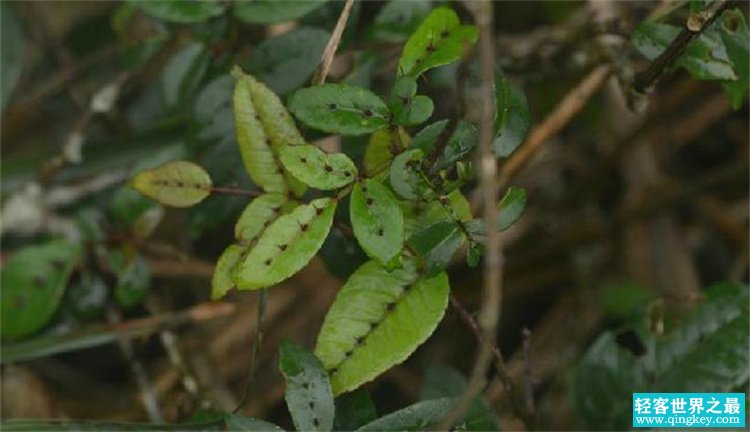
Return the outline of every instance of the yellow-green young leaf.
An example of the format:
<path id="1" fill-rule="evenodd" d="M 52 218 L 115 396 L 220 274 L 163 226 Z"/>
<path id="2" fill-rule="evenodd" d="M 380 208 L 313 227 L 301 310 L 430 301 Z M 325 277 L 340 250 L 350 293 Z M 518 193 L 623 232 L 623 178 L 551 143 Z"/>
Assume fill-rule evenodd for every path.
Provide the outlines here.
<path id="1" fill-rule="evenodd" d="M 357 176 L 357 170 L 353 162 L 344 153 L 327 154 L 315 145 L 301 145 L 287 146 L 281 149 L 281 162 L 288 171 L 302 182 L 317 189 L 328 190 L 340 188 L 354 181 Z"/>
<path id="2" fill-rule="evenodd" d="M 283 281 L 303 268 L 320 248 L 330 229 L 337 202 L 330 198 L 321 198 L 295 208 L 291 213 L 281 216 L 265 230 L 255 245 L 238 267 L 235 281 L 239 290 L 252 290 L 267 287 Z"/>
<path id="3" fill-rule="evenodd" d="M 366 179 L 361 183 L 357 183 L 352 192 L 350 200 L 350 217 L 354 234 L 362 248 L 368 255 L 384 264 L 388 262 L 400 253 L 404 239 L 404 224 L 402 212 L 395 196 L 388 188 L 376 180 Z"/>
<path id="4" fill-rule="evenodd" d="M 238 219 L 235 226 L 235 236 L 240 242 L 249 243 L 255 240 L 262 231 L 276 218 L 281 215 L 288 200 L 286 196 L 278 193 L 268 193 L 255 198 L 251 203 L 247 205 Z"/>
<path id="5" fill-rule="evenodd" d="M 279 159 L 279 150 L 286 145 L 297 145 L 304 144 L 304 140 L 297 129 L 293 120 L 279 99 L 271 90 L 251 76 L 243 73 L 237 68 L 233 72 L 237 79 L 233 99 L 237 138 L 244 165 L 252 180 L 268 192 L 285 193 L 290 190 L 300 197 L 306 187 L 284 170 Z"/>
<path id="6" fill-rule="evenodd" d="M 211 283 L 211 299 L 216 300 L 224 296 L 228 291 L 232 289 L 235 285 L 232 275 L 236 266 L 245 252 L 247 248 L 239 245 L 230 245 L 223 252 L 217 261 Z"/>
<path id="7" fill-rule="evenodd" d="M 318 338 L 315 353 L 329 372 L 333 389 L 335 395 L 350 391 L 371 380 L 391 367 L 403 361 L 431 335 L 442 318 L 448 303 L 449 285 L 445 272 L 430 278 L 419 277 L 415 262 L 405 261 L 403 268 L 389 271 L 374 260 L 362 265 L 348 280 L 337 296 L 328 312 Z"/>
<path id="8" fill-rule="evenodd" d="M 188 207 L 199 203 L 209 195 L 212 185 L 212 181 L 208 173 L 201 167 L 193 163 L 185 161 L 176 161 L 167 163 L 155 168 L 139 172 L 133 179 L 131 184 L 134 189 L 146 196 L 164 205 L 175 207 Z"/>
<path id="9" fill-rule="evenodd" d="M 458 17 L 454 11 L 448 8 L 440 7 L 432 11 L 407 41 L 399 62 L 399 75 L 405 75 L 416 78 L 426 71 L 434 67 L 447 64 L 461 58 L 467 48 L 476 42 L 478 32 L 476 26 L 461 25 Z"/>
<path id="10" fill-rule="evenodd" d="M 387 168 L 393 159 L 394 155 L 403 152 L 411 142 L 411 138 L 403 128 L 399 127 L 398 131 L 398 135 L 393 131 L 387 128 L 381 129 L 373 133 L 368 142 L 363 160 L 363 165 L 368 176 L 372 177 L 378 174 L 387 172 Z"/>

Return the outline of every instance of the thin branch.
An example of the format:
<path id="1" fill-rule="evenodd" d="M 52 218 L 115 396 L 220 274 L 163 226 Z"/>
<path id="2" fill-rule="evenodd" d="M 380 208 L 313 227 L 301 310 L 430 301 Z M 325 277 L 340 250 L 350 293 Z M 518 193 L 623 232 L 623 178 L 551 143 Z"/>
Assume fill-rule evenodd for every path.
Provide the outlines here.
<path id="1" fill-rule="evenodd" d="M 602 65 L 592 71 L 573 89 L 563 99 L 547 117 L 544 121 L 533 129 L 526 140 L 507 161 L 500 171 L 500 186 L 504 185 L 525 166 L 547 141 L 558 133 L 578 113 L 584 108 L 589 100 L 603 85 L 611 72 L 611 68 L 607 65 Z"/>
<path id="2" fill-rule="evenodd" d="M 264 337 L 264 319 L 266 307 L 267 292 L 264 288 L 259 293 L 257 309 L 257 316 L 256 325 L 253 337 L 253 345 L 251 355 L 251 369 L 247 384 L 246 385 L 239 403 L 233 411 L 235 413 L 244 407 L 248 400 L 251 388 L 256 379 L 259 361 L 258 358 L 263 337 Z"/>
<path id="3" fill-rule="evenodd" d="M 347 0 L 337 22 L 333 32 L 325 48 L 321 59 L 321 63 L 313 78 L 312 83 L 316 85 L 324 83 L 326 79 L 339 44 L 344 30 L 349 17 L 354 0 Z"/>
<path id="4" fill-rule="evenodd" d="M 726 0 L 714 0 L 705 10 L 695 14 L 691 14 L 682 30 L 678 35 L 662 53 L 657 58 L 653 60 L 645 70 L 637 74 L 633 83 L 632 88 L 636 93 L 641 94 L 647 93 L 659 80 L 670 66 L 681 57 L 692 41 L 696 39 L 705 29 L 709 27 L 722 12 L 726 9 L 728 5 Z"/>
<path id="5" fill-rule="evenodd" d="M 494 36 L 493 21 L 494 13 L 492 1 L 487 0 L 476 3 L 469 3 L 472 7 L 475 20 L 479 28 L 479 52 L 482 88 L 480 99 L 479 147 L 480 189 L 484 205 L 484 217 L 487 237 L 483 279 L 482 308 L 480 312 L 480 322 L 483 340 L 489 342 L 479 344 L 473 369 L 466 388 L 453 407 L 443 420 L 438 430 L 448 430 L 465 414 L 475 399 L 482 391 L 486 384 L 486 374 L 491 362 L 493 354 L 491 342 L 495 340 L 500 313 L 502 297 L 502 261 L 501 240 L 495 222 L 497 214 L 495 203 L 498 195 L 497 168 L 496 159 L 492 151 L 494 115 L 495 111 L 493 93 L 495 69 Z"/>

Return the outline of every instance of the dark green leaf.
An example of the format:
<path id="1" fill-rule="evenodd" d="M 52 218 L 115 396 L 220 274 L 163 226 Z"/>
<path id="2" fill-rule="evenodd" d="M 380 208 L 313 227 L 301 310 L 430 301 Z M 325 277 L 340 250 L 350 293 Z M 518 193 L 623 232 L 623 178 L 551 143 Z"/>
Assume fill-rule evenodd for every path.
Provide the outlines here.
<path id="1" fill-rule="evenodd" d="M 481 257 L 483 253 L 483 249 L 481 244 L 474 241 L 470 241 L 467 250 L 466 260 L 469 267 L 473 268 L 477 267 L 480 261 Z"/>
<path id="2" fill-rule="evenodd" d="M 416 96 L 417 84 L 414 78 L 406 76 L 402 76 L 397 79 L 393 86 L 389 100 L 388 106 L 396 123 L 403 125 L 414 125 L 422 123 L 428 119 L 432 114 L 434 107 L 432 100 L 425 96 Z"/>
<path id="3" fill-rule="evenodd" d="M 705 32 L 690 44 L 686 51 L 679 60 L 678 64 L 686 69 L 694 78 L 706 80 L 736 80 L 737 76 L 734 71 L 723 46 L 710 32 Z M 649 59 L 655 59 L 671 42 L 680 33 L 680 27 L 646 21 L 637 28 L 632 37 L 633 43 L 640 52 Z"/>
<path id="4" fill-rule="evenodd" d="M 225 74 L 213 80 L 201 90 L 196 99 L 194 106 L 194 116 L 199 128 L 198 138 L 202 140 L 217 140 L 229 137 L 234 136 L 235 132 L 232 109 L 232 90 L 236 80 L 230 74 Z"/>
<path id="5" fill-rule="evenodd" d="M 442 317 L 447 306 L 449 287 L 447 275 L 443 273 L 427 278 L 419 276 L 415 262 L 405 261 L 402 269 L 388 270 L 375 261 L 370 261 L 359 268 L 349 279 L 339 292 L 327 314 L 318 338 L 315 353 L 330 374 L 333 392 L 337 395 L 353 390 L 374 378 L 389 368 L 403 361 L 432 334 Z"/>
<path id="6" fill-rule="evenodd" d="M 503 231 L 509 228 L 519 219 L 526 207 L 526 193 L 524 189 L 519 187 L 510 186 L 498 205 L 498 209 L 497 222 L 496 226 L 498 231 Z M 485 235 L 485 229 L 483 221 L 479 220 L 474 220 L 467 224 L 467 229 L 472 235 L 479 236 Z"/>
<path id="7" fill-rule="evenodd" d="M 521 145 L 530 125 L 530 115 L 526 98 L 521 88 L 512 83 L 504 76 L 498 75 L 496 82 L 496 92 L 497 108 L 495 122 L 496 133 L 493 147 L 495 154 L 499 157 L 507 158 Z"/>
<path id="8" fill-rule="evenodd" d="M 185 46 L 173 56 L 165 67 L 161 78 L 162 94 L 167 108 L 178 108 L 196 91 L 201 80 L 208 66 L 209 57 L 206 49 L 201 43 L 192 43 Z M 138 2 L 146 4 L 149 2 Z"/>
<path id="9" fill-rule="evenodd" d="M 24 42 L 22 28 L 9 2 L 2 2 L 0 5 L 0 16 L 2 32 L 0 56 L 0 110 L 4 109 L 13 92 L 21 72 L 21 58 Z"/>
<path id="10" fill-rule="evenodd" d="M 217 16 L 223 13 L 225 7 L 222 3 L 212 0 L 193 0 L 189 1 L 181 0 L 162 0 L 134 1 L 129 2 L 139 8 L 149 15 L 158 19 L 171 22 L 192 24 L 201 22 Z"/>
<path id="11" fill-rule="evenodd" d="M 350 217 L 354 233 L 359 243 L 368 255 L 384 264 L 389 262 L 400 253 L 404 239 L 404 230 L 403 215 L 394 194 L 388 188 L 376 180 L 366 179 L 361 183 L 357 183 L 352 192 L 350 202 Z"/>
<path id="12" fill-rule="evenodd" d="M 445 222 L 439 222 L 417 231 L 411 236 L 407 242 L 411 249 L 418 254 L 425 263 L 426 267 L 425 270 L 427 274 L 434 274 L 443 270 L 449 265 L 452 258 L 455 253 L 461 246 L 466 239 L 457 223 L 450 221 Z"/>
<path id="13" fill-rule="evenodd" d="M 311 127 L 322 131 L 336 133 L 344 135 L 360 135 L 373 132 L 387 126 L 389 114 L 386 105 L 378 96 L 366 89 L 346 84 L 324 84 L 299 90 L 292 95 L 289 102 L 289 108 L 296 117 Z"/>
<path id="14" fill-rule="evenodd" d="M 334 412 L 334 401 L 330 382 L 327 374 L 319 360 L 312 354 L 292 342 L 286 340 L 281 342 L 280 351 L 280 368 L 286 379 L 287 385 L 285 393 L 285 399 L 296 429 L 300 431 L 329 431 L 333 428 Z"/>
<path id="15" fill-rule="evenodd" d="M 289 0 L 285 1 L 271 0 L 257 0 L 253 1 L 239 1 L 234 4 L 234 15 L 241 21 L 257 24 L 269 24 L 292 20 L 303 16 L 322 5 L 327 0 Z"/>
<path id="16" fill-rule="evenodd" d="M 428 183 L 423 179 L 419 165 L 423 159 L 424 153 L 418 149 L 411 149 L 404 152 L 395 157 L 391 166 L 390 175 L 390 184 L 394 191 L 403 198 L 410 199 L 425 198 L 434 196 L 434 192 L 430 189 Z"/>
<path id="17" fill-rule="evenodd" d="M 305 184 L 316 189 L 329 190 L 340 188 L 353 182 L 357 177 L 357 169 L 353 162 L 343 153 L 328 154 L 316 146 L 305 144 L 303 145 L 289 145 L 280 149 L 280 158 L 283 165 L 293 176 Z"/>
<path id="18" fill-rule="evenodd" d="M 283 429 L 276 425 L 262 420 L 243 416 L 235 414 L 228 414 L 225 419 L 226 426 L 228 431 L 261 432 L 283 432 Z"/>
<path id="19" fill-rule="evenodd" d="M 247 62 L 247 70 L 278 94 L 283 95 L 303 85 L 309 78 L 315 70 L 319 62 L 323 51 L 330 37 L 329 33 L 323 30 L 315 28 L 303 27 L 270 39 L 264 40 L 253 52 Z"/>
<path id="20" fill-rule="evenodd" d="M 406 75 L 416 78 L 429 69 L 450 63 L 460 58 L 468 48 L 475 43 L 478 33 L 476 27 L 468 25 L 461 25 L 458 17 L 454 11 L 448 8 L 440 7 L 432 11 L 425 19 L 407 41 L 399 62 L 399 75 Z"/>
<path id="21" fill-rule="evenodd" d="M 371 40 L 389 42 L 399 42 L 407 39 L 427 15 L 430 9 L 429 1 L 421 0 L 404 1 L 400 0 L 391 0 L 382 7 L 368 29 L 367 38 Z"/>
<path id="22" fill-rule="evenodd" d="M 67 240 L 55 240 L 39 245 L 29 246 L 13 253 L 0 270 L 0 308 L 2 312 L 0 333 L 4 340 L 13 340 L 29 335 L 47 324 L 58 306 L 72 271 L 80 257 L 80 246 Z"/>
<path id="23" fill-rule="evenodd" d="M 438 222 L 452 221 L 455 219 L 467 222 L 473 218 L 468 201 L 459 190 L 455 190 L 447 195 L 447 206 L 450 211 L 442 204 L 438 200 L 424 201 L 419 200 L 411 201 L 402 201 L 401 204 L 405 219 L 405 238 L 409 238 L 415 231 L 419 230 Z"/>
<path id="24" fill-rule="evenodd" d="M 720 32 L 721 39 L 725 47 L 728 56 L 738 77 L 737 81 L 724 82 L 722 85 L 727 93 L 734 109 L 738 109 L 747 99 L 750 82 L 750 33 L 743 14 L 737 9 L 725 12 L 722 17 Z"/>
<path id="25" fill-rule="evenodd" d="M 443 151 L 437 158 L 437 166 L 441 169 L 446 169 L 450 167 L 455 163 L 468 155 L 476 146 L 478 142 L 478 137 L 476 128 L 473 124 L 462 120 L 457 125 L 449 137 L 445 137 L 447 142 Z M 422 129 L 414 138 L 411 143 L 410 148 L 420 148 L 426 155 L 430 153 L 439 140 L 443 138 L 443 134 L 448 124 L 448 120 L 443 120 L 431 124 Z"/>
<path id="26" fill-rule="evenodd" d="M 453 406 L 455 402 L 455 398 L 443 398 L 420 402 L 400 410 L 384 416 L 358 429 L 360 431 L 376 431 L 380 432 L 391 431 L 415 431 L 432 430 L 430 426 L 434 427 L 436 423 L 443 419 Z"/>
<path id="27" fill-rule="evenodd" d="M 365 388 L 360 388 L 349 393 L 343 394 L 335 399 L 335 429 L 343 431 L 352 431 L 376 419 L 377 415 L 375 406 L 370 396 Z"/>

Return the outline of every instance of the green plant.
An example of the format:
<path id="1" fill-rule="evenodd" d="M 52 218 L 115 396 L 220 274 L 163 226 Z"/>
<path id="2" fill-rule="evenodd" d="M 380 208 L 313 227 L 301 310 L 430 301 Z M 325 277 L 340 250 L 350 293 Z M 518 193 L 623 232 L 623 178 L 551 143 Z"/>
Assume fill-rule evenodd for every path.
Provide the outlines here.
<path id="1" fill-rule="evenodd" d="M 219 299 L 231 289 L 254 290 L 269 288 L 299 272 L 321 248 L 334 222 L 337 207 L 348 200 L 351 230 L 369 260 L 351 275 L 328 312 L 314 351 L 331 377 L 334 395 L 352 391 L 405 359 L 434 332 L 448 305 L 449 283 L 445 270 L 460 247 L 469 241 L 471 265 L 478 264 L 484 227 L 474 219 L 459 188 L 472 180 L 471 157 L 477 141 L 476 129 L 470 122 L 450 123 L 445 120 L 426 125 L 412 139 L 404 128 L 422 125 L 433 115 L 433 101 L 418 93 L 418 79 L 429 69 L 459 60 L 478 37 L 476 27 L 460 24 L 457 14 L 448 8 L 438 8 L 432 11 L 406 42 L 398 64 L 397 76 L 386 101 L 365 88 L 347 84 L 324 84 L 297 90 L 289 99 L 289 109 L 305 126 L 340 135 L 372 134 L 360 169 L 345 153 L 328 153 L 305 141 L 280 99 L 264 84 L 236 68 L 233 103 L 238 142 L 245 170 L 263 192 L 248 204 L 235 225 L 236 244 L 229 246 L 218 260 L 212 286 L 212 298 Z M 164 204 L 182 207 L 197 204 L 213 191 L 210 176 L 200 167 L 189 162 L 172 162 L 138 174 L 131 183 L 138 191 Z M 525 100 L 519 90 L 502 78 L 499 86 L 498 153 L 507 157 L 521 143 L 529 122 Z M 507 229 L 520 216 L 525 204 L 524 190 L 512 187 L 500 204 L 499 230 Z"/>

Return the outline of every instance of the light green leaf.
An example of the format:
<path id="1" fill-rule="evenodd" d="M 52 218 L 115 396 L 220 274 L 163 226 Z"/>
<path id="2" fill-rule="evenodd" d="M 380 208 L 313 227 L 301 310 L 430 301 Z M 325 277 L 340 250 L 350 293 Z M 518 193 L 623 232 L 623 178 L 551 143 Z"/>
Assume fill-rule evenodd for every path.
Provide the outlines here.
<path id="1" fill-rule="evenodd" d="M 268 192 L 287 193 L 290 189 L 299 197 L 304 191 L 306 187 L 284 170 L 279 160 L 279 149 L 288 145 L 301 145 L 305 143 L 289 114 L 277 96 L 267 87 L 251 76 L 243 73 L 236 68 L 233 73 L 237 79 L 233 98 L 237 138 L 244 165 L 252 180 Z"/>
<path id="2" fill-rule="evenodd" d="M 366 179 L 361 183 L 356 183 L 350 198 L 350 217 L 354 234 L 363 250 L 371 257 L 376 259 L 384 264 L 390 261 L 400 253 L 404 239 L 404 229 L 403 214 L 393 193 L 385 186 L 376 180 Z"/>
<path id="3" fill-rule="evenodd" d="M 140 193 L 164 205 L 175 207 L 187 207 L 197 204 L 209 195 L 212 187 L 212 180 L 206 171 L 196 164 L 185 161 L 173 161 L 152 169 L 141 171 L 131 180 L 131 186 Z"/>
<path id="4" fill-rule="evenodd" d="M 386 432 L 387 431 L 417 431 L 432 430 L 436 424 L 440 422 L 452 408 L 455 403 L 455 398 L 443 398 L 419 402 L 406 408 L 397 411 L 384 416 L 358 429 L 358 431 Z"/>
<path id="5" fill-rule="evenodd" d="M 12 253 L 0 270 L 0 311 L 2 311 L 0 333 L 3 340 L 14 340 L 30 334 L 38 330 L 48 323 L 59 304 L 72 271 L 80 257 L 80 246 L 67 240 L 55 240 L 39 245 L 29 246 Z"/>
<path id="6" fill-rule="evenodd" d="M 21 72 L 21 59 L 24 42 L 23 34 L 21 26 L 9 2 L 2 2 L 0 5 L 0 16 L 2 32 L 0 55 L 0 109 L 4 109 L 13 92 Z"/>
<path id="7" fill-rule="evenodd" d="M 334 395 L 350 391 L 371 380 L 389 368 L 403 361 L 432 334 L 443 315 L 447 306 L 449 289 L 448 279 L 445 272 L 429 278 L 420 277 L 414 262 L 405 261 L 403 268 L 390 271 L 373 260 L 362 266 L 352 275 L 338 294 L 327 314 L 317 342 L 315 353 L 330 373 Z"/>
<path id="8" fill-rule="evenodd" d="M 347 135 L 360 135 L 373 132 L 388 125 L 389 114 L 386 105 L 377 95 L 366 89 L 346 84 L 325 84 L 298 90 L 290 98 L 289 107 L 293 114 L 300 120 L 309 126 L 322 131 Z"/>
<path id="9" fill-rule="evenodd" d="M 372 134 L 366 147 L 363 162 L 367 175 L 371 177 L 376 175 L 386 173 L 386 169 L 393 159 L 394 154 L 398 154 L 405 150 L 411 139 L 406 131 L 402 128 L 398 128 L 398 135 L 389 128 L 384 128 L 379 130 Z"/>
<path id="10" fill-rule="evenodd" d="M 526 98 L 521 88 L 510 82 L 504 75 L 498 75 L 496 79 L 496 94 L 497 108 L 495 122 L 496 133 L 493 145 L 494 152 L 499 157 L 508 158 L 522 143 L 530 126 L 530 115 Z"/>
<path id="11" fill-rule="evenodd" d="M 402 197 L 408 199 L 414 199 L 432 197 L 434 193 L 422 177 L 420 167 L 420 163 L 425 155 L 420 149 L 410 149 L 396 156 L 391 166 L 390 175 L 390 182 L 391 186 L 396 193 Z"/>
<path id="12" fill-rule="evenodd" d="M 239 1 L 234 4 L 234 14 L 240 21 L 257 24 L 270 24 L 280 22 L 289 21 L 303 16 L 321 6 L 327 0 L 287 0 L 283 1 L 273 0 L 255 0 L 253 1 Z"/>
<path id="13" fill-rule="evenodd" d="M 287 383 L 285 394 L 285 399 L 297 431 L 331 431 L 333 426 L 335 408 L 331 386 L 328 376 L 320 361 L 312 354 L 292 342 L 286 340 L 281 342 L 280 351 L 280 369 L 284 375 Z"/>
<path id="14" fill-rule="evenodd" d="M 344 153 L 327 154 L 322 150 L 314 145 L 302 145 L 286 146 L 280 150 L 281 161 L 285 168 L 295 177 L 309 186 L 323 190 L 330 190 L 340 188 L 354 181 L 357 176 L 357 169 L 353 162 Z"/>
<path id="15" fill-rule="evenodd" d="M 247 70 L 278 94 L 283 95 L 303 85 L 316 69 L 324 49 L 330 37 L 329 33 L 321 29 L 308 27 L 303 27 L 276 37 L 264 40 L 252 53 L 247 62 Z"/>
<path id="16" fill-rule="evenodd" d="M 390 110 L 396 123 L 407 126 L 420 124 L 426 121 L 432 114 L 434 107 L 432 100 L 425 96 L 416 96 L 417 84 L 414 78 L 407 76 L 402 76 L 397 79 L 392 89 L 388 104 Z"/>
<path id="17" fill-rule="evenodd" d="M 230 290 L 235 287 L 235 284 L 233 276 L 235 269 L 247 250 L 247 247 L 236 245 L 229 245 L 219 257 L 214 270 L 211 283 L 211 299 L 216 300 L 220 299 Z"/>
<path id="18" fill-rule="evenodd" d="M 416 78 L 429 69 L 450 63 L 460 58 L 468 48 L 476 42 L 478 32 L 476 27 L 468 25 L 461 25 L 458 17 L 454 11 L 448 8 L 442 7 L 433 10 L 407 41 L 399 62 L 399 75 L 406 75 Z"/>
<path id="19" fill-rule="evenodd" d="M 160 20 L 178 23 L 192 24 L 202 22 L 222 14 L 224 10 L 224 4 L 213 0 L 193 0 L 189 1 L 179 0 L 162 0 L 134 1 L 132 0 L 128 2 L 134 5 L 149 15 Z"/>
<path id="20" fill-rule="evenodd" d="M 438 200 L 424 201 L 419 200 L 411 201 L 401 200 L 401 207 L 404 214 L 405 222 L 405 238 L 409 238 L 414 231 L 431 225 L 437 222 L 451 221 L 455 219 L 465 222 L 470 221 L 473 216 L 467 199 L 458 189 L 447 194 L 449 211 Z"/>
<path id="21" fill-rule="evenodd" d="M 301 270 L 310 260 L 321 246 L 330 229 L 337 202 L 329 198 L 321 198 L 295 208 L 291 213 L 281 216 L 269 226 L 237 269 L 236 282 L 239 290 L 253 290 L 270 286 L 279 283 Z"/>
<path id="22" fill-rule="evenodd" d="M 288 201 L 287 197 L 281 194 L 275 193 L 267 193 L 256 198 L 245 208 L 235 224 L 235 237 L 241 242 L 249 243 L 255 240 L 262 231 L 275 219 L 284 212 L 285 205 Z"/>
<path id="23" fill-rule="evenodd" d="M 197 89 L 200 82 L 208 66 L 209 59 L 207 50 L 204 45 L 197 43 L 192 43 L 185 46 L 173 56 L 165 66 L 161 80 L 162 92 L 166 107 L 171 109 L 180 107 Z"/>
<path id="24" fill-rule="evenodd" d="M 438 222 L 425 228 L 419 230 L 411 236 L 407 242 L 411 250 L 417 253 L 425 263 L 425 272 L 430 275 L 444 270 L 449 264 L 454 254 L 466 239 L 458 224 L 452 221 Z"/>

